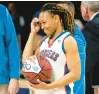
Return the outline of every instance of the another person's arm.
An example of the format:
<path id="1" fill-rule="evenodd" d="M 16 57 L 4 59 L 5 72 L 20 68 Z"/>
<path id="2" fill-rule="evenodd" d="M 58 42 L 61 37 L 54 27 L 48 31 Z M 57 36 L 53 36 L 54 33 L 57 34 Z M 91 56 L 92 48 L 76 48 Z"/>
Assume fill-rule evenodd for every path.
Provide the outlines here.
<path id="1" fill-rule="evenodd" d="M 4 40 L 5 40 L 7 55 L 8 55 L 9 65 L 8 64 L 9 71 L 10 81 L 8 89 L 8 94 L 16 94 L 16 93 L 18 90 L 19 85 L 18 80 L 20 77 L 20 56 L 18 44 L 15 30 L 13 22 L 11 17 L 6 7 L 5 16 L 4 24 L 5 28 L 5 33 L 4 31 L 5 35 Z"/>

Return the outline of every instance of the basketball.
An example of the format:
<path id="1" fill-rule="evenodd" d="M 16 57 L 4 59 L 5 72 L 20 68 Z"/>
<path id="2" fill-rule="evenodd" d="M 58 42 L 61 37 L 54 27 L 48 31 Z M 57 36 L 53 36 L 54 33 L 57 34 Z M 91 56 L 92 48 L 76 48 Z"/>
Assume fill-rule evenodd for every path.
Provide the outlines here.
<path id="1" fill-rule="evenodd" d="M 34 84 L 38 84 L 37 79 L 42 80 L 40 81 L 44 82 L 48 83 L 50 78 L 51 78 L 52 72 L 52 68 L 49 61 L 45 58 L 40 56 L 41 57 L 37 57 L 35 56 L 34 55 L 33 60 L 31 60 L 29 59 L 24 62 L 22 69 L 22 73 L 25 78 L 30 82 Z"/>

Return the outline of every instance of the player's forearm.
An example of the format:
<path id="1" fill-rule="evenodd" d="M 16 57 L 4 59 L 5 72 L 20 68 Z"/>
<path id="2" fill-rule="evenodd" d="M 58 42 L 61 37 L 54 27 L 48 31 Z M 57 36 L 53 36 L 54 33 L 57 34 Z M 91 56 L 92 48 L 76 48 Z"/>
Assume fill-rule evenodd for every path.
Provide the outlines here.
<path id="1" fill-rule="evenodd" d="M 31 32 L 29 36 L 28 40 L 25 46 L 22 57 L 22 62 L 23 62 L 32 55 L 33 55 L 34 48 L 35 42 L 34 44 L 36 33 Z"/>
<path id="2" fill-rule="evenodd" d="M 80 74 L 76 75 L 78 74 L 74 73 L 71 72 L 67 74 L 59 80 L 56 81 L 51 83 L 51 84 L 48 85 L 48 88 L 51 89 L 56 88 L 60 88 L 65 86 L 77 80 L 79 80 L 80 76 Z"/>

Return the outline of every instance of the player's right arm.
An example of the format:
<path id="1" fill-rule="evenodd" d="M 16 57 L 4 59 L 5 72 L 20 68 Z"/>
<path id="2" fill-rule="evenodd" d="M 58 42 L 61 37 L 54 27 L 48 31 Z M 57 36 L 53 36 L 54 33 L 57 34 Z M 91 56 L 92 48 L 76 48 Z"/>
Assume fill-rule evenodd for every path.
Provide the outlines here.
<path id="1" fill-rule="evenodd" d="M 24 63 L 24 61 L 34 54 L 34 52 L 36 49 L 39 43 L 40 42 L 36 42 L 36 39 L 35 41 L 37 34 L 37 33 L 40 29 L 40 25 L 36 24 L 36 22 L 39 22 L 39 19 L 35 17 L 32 21 L 31 24 L 31 31 L 28 39 L 23 52 L 22 59 L 22 63 Z M 34 45 L 35 45 L 35 46 L 34 47 Z"/>

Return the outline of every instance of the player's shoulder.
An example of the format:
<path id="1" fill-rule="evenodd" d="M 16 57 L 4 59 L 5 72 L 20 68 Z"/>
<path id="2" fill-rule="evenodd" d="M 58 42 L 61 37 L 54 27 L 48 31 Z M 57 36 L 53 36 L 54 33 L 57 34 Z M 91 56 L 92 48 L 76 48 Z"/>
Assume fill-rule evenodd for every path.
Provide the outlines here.
<path id="1" fill-rule="evenodd" d="M 74 36 L 68 36 L 64 41 L 64 47 L 67 48 L 77 47 L 77 45 L 76 40 L 72 37 Z"/>
<path id="2" fill-rule="evenodd" d="M 69 36 L 65 38 L 64 41 L 66 43 L 76 43 L 76 41 L 73 36 Z"/>

